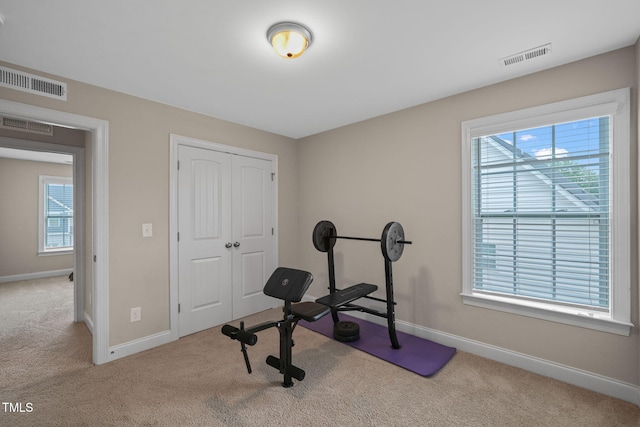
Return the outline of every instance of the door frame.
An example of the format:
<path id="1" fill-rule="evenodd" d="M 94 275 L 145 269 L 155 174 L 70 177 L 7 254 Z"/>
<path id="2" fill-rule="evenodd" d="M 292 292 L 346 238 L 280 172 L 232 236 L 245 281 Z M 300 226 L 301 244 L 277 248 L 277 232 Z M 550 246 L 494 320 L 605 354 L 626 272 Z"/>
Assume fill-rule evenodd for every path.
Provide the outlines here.
<path id="1" fill-rule="evenodd" d="M 93 209 L 93 249 L 94 260 L 92 289 L 93 297 L 93 309 L 92 322 L 93 348 L 92 355 L 94 364 L 98 365 L 110 361 L 109 350 L 109 303 L 108 274 L 109 270 L 108 217 L 108 139 L 109 122 L 108 121 L 16 102 L 0 99 L 0 114 L 15 117 L 48 123 L 59 126 L 83 130 L 91 132 L 92 171 L 93 177 L 92 199 Z"/>
<path id="2" fill-rule="evenodd" d="M 186 146 L 255 158 L 271 161 L 273 166 L 274 186 L 273 202 L 274 216 L 274 265 L 279 265 L 278 258 L 278 239 L 279 233 L 278 226 L 278 159 L 277 155 L 226 145 L 174 134 L 170 134 L 170 154 L 169 158 L 170 180 L 170 209 L 169 242 L 170 262 L 169 266 L 170 274 L 169 304 L 170 326 L 170 340 L 174 341 L 179 339 L 179 315 L 178 311 L 179 295 L 179 289 L 178 224 L 178 164 L 179 156 L 178 152 L 179 146 Z"/>

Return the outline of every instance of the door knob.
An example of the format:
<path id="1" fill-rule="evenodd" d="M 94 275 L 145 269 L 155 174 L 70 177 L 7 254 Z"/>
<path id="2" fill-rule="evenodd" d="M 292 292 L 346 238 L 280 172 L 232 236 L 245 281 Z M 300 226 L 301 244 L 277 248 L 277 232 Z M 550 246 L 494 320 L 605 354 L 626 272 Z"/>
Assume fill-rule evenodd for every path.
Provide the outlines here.
<path id="1" fill-rule="evenodd" d="M 226 248 L 231 248 L 232 246 L 233 245 L 229 242 L 228 241 L 225 245 Z"/>
<path id="2" fill-rule="evenodd" d="M 236 241 L 236 242 L 232 245 L 236 248 L 240 246 L 240 243 Z"/>

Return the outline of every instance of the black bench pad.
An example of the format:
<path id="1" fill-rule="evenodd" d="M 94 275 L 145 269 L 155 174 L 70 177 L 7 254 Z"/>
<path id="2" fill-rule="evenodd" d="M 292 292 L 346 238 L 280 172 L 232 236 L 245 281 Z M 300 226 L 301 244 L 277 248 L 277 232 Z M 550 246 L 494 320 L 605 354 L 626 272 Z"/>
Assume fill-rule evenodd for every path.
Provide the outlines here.
<path id="1" fill-rule="evenodd" d="M 294 316 L 302 319 L 309 322 L 313 322 L 319 319 L 325 315 L 330 311 L 330 308 L 324 305 L 319 304 L 312 302 L 300 302 L 302 303 L 292 304 L 291 311 Z"/>
<path id="2" fill-rule="evenodd" d="M 317 303 L 333 308 L 337 308 L 369 294 L 377 290 L 379 286 L 365 283 L 360 283 L 339 291 L 327 295 L 316 300 Z"/>
<path id="3" fill-rule="evenodd" d="M 294 302 L 299 302 L 302 298 L 313 280 L 313 276 L 308 272 L 300 270 L 282 267 L 278 267 L 272 274 L 265 285 L 263 292 L 267 295 L 282 300 Z"/>

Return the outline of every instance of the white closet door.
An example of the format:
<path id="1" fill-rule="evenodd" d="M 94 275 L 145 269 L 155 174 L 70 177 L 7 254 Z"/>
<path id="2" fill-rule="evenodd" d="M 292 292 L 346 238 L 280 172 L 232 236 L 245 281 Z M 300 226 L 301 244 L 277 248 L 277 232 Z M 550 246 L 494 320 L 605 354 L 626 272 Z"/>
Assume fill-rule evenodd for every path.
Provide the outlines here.
<path id="1" fill-rule="evenodd" d="M 268 278 L 274 270 L 275 238 L 273 234 L 275 225 L 274 186 L 271 161 L 234 155 L 232 163 L 232 221 L 234 246 L 233 263 L 233 318 L 236 319 L 274 307 L 279 301 L 263 294 L 263 288 Z"/>
<path id="2" fill-rule="evenodd" d="M 232 276 L 231 265 L 232 249 L 225 246 L 232 241 L 231 230 L 231 156 L 225 153 L 185 146 L 179 146 L 180 168 L 178 178 L 179 184 L 178 199 L 179 245 L 179 335 L 183 336 L 215 326 L 232 319 Z"/>

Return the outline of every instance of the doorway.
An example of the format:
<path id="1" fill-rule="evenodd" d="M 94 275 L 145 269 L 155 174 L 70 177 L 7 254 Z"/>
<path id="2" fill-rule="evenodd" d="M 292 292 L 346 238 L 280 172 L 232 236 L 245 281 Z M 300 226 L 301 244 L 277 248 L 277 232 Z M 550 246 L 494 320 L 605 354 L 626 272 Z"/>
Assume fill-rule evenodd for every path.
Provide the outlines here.
<path id="1" fill-rule="evenodd" d="M 93 239 L 91 248 L 83 249 L 82 254 L 89 250 L 92 255 L 92 282 L 91 291 L 93 303 L 93 312 L 91 329 L 93 333 L 92 352 L 94 365 L 109 362 L 108 327 L 108 168 L 108 121 L 58 111 L 21 103 L 0 99 L 0 115 L 48 123 L 59 126 L 82 130 L 90 132 L 91 136 L 88 148 L 91 153 L 90 159 L 92 174 L 92 231 Z M 84 256 L 75 267 L 75 274 L 83 274 L 87 270 Z"/>
<path id="2" fill-rule="evenodd" d="M 15 202 L 3 207 L 6 209 L 28 209 L 17 219 L 30 218 L 39 210 L 42 214 L 43 206 L 38 206 L 33 195 L 37 194 L 35 180 L 39 177 L 41 181 L 41 192 L 43 182 L 54 179 L 59 180 L 66 178 L 45 176 L 47 171 L 68 175 L 67 168 L 71 167 L 72 173 L 73 215 L 72 228 L 66 227 L 67 231 L 73 229 L 73 258 L 71 271 L 74 284 L 73 301 L 75 322 L 85 322 L 85 280 L 85 239 L 84 235 L 85 213 L 84 193 L 85 183 L 85 168 L 84 147 L 44 142 L 28 139 L 19 139 L 0 136 L 0 146 L 3 150 L 1 155 L 8 161 L 16 161 L 27 160 L 30 168 L 22 167 L 13 170 L 12 179 L 18 179 L 16 191 L 27 192 L 31 197 L 17 197 Z M 23 229 L 24 237 L 29 240 L 28 246 L 16 244 L 14 250 L 31 265 L 39 266 L 39 272 L 25 272 L 28 274 L 10 275 L 4 279 L 16 278 L 16 280 L 31 279 L 53 275 L 57 271 L 43 266 L 62 266 L 60 262 L 53 261 L 48 255 L 58 255 L 58 251 L 45 251 L 47 245 L 43 238 L 43 218 L 38 218 L 39 230 L 32 221 L 20 227 L 20 223 L 2 224 L 6 227 L 17 226 Z M 35 252 L 32 245 L 35 241 L 32 237 L 37 236 L 38 248 Z M 51 238 L 57 240 L 56 233 L 52 233 Z M 24 204 L 13 205 L 23 199 Z M 64 202 L 53 200 L 62 206 Z M 91 321 L 87 324 L 91 330 Z M 19 182 L 26 179 L 30 182 Z M 25 134 L 25 138 L 29 138 L 29 134 Z M 42 200 L 42 193 L 38 198 Z"/>

